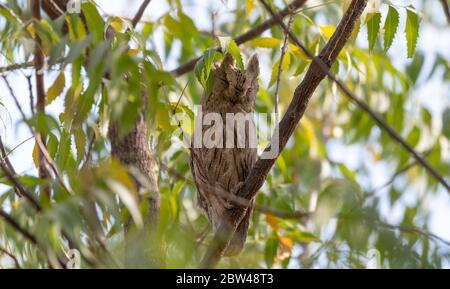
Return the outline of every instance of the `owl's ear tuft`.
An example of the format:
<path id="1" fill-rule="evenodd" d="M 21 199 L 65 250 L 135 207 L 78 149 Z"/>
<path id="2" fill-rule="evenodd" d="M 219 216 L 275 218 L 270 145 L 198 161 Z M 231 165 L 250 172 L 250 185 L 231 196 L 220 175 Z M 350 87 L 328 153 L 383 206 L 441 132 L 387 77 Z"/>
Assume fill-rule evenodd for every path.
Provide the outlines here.
<path id="1" fill-rule="evenodd" d="M 255 53 L 250 59 L 247 66 L 246 73 L 247 78 L 253 78 L 253 79 L 258 77 L 260 72 L 259 63 L 258 57 Z"/>
<path id="2" fill-rule="evenodd" d="M 221 65 L 221 68 L 225 69 L 229 67 L 233 67 L 235 65 L 235 61 L 231 54 L 230 53 L 226 53 Z"/>

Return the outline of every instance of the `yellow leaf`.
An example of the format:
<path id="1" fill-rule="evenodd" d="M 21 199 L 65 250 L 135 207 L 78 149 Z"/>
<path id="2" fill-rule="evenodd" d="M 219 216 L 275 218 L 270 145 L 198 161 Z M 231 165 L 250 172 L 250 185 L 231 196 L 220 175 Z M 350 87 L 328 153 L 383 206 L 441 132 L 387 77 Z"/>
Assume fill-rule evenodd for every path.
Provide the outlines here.
<path id="1" fill-rule="evenodd" d="M 128 51 L 128 55 L 131 56 L 136 56 L 139 52 L 139 50 L 137 49 L 129 49 Z"/>
<path id="2" fill-rule="evenodd" d="M 35 167 L 38 168 L 39 166 L 39 150 L 36 142 L 35 145 L 33 149 L 32 156 Z"/>
<path id="3" fill-rule="evenodd" d="M 246 0 L 246 13 L 247 17 L 250 15 L 254 7 L 254 0 Z"/>
<path id="4" fill-rule="evenodd" d="M 66 20 L 68 24 L 69 29 L 69 33 L 70 41 L 73 42 L 86 36 L 86 29 L 83 23 L 84 22 L 79 19 L 80 20 L 74 22 L 70 16 L 66 16 Z M 75 25 L 76 25 L 76 27 L 72 27 Z"/>
<path id="5" fill-rule="evenodd" d="M 116 31 L 120 32 L 122 29 L 122 22 L 120 18 L 116 18 L 116 20 L 111 23 L 111 25 Z"/>
<path id="6" fill-rule="evenodd" d="M 29 23 L 26 27 L 26 29 L 33 39 L 34 38 L 35 38 L 36 33 L 35 30 L 33 23 Z"/>
<path id="7" fill-rule="evenodd" d="M 372 156 L 373 161 L 377 162 L 381 160 L 381 153 L 374 148 L 375 147 L 369 146 L 368 149 Z"/>
<path id="8" fill-rule="evenodd" d="M 48 105 L 54 101 L 63 91 L 65 86 L 65 77 L 64 72 L 61 72 L 57 78 L 56 79 L 52 86 L 48 89 L 47 94 L 46 105 Z"/>
<path id="9" fill-rule="evenodd" d="M 313 124 L 308 117 L 304 117 L 302 121 L 302 128 L 304 129 L 306 137 L 311 146 L 311 147 L 315 147 L 317 143 L 317 140 L 314 129 L 314 125 Z"/>
<path id="10" fill-rule="evenodd" d="M 277 259 L 281 261 L 285 260 L 287 258 L 291 255 L 293 246 L 293 242 L 290 238 L 286 237 L 279 237 L 280 247 L 277 253 Z"/>
<path id="11" fill-rule="evenodd" d="M 267 214 L 266 216 L 267 222 L 273 229 L 274 231 L 278 232 L 279 228 L 278 223 L 276 217 L 270 214 Z"/>
<path id="12" fill-rule="evenodd" d="M 109 177 L 122 184 L 128 189 L 132 191 L 136 191 L 135 186 L 133 181 L 128 172 L 120 163 L 120 162 L 115 159 L 112 159 L 110 164 L 108 170 L 111 170 L 107 174 Z"/>
<path id="13" fill-rule="evenodd" d="M 279 238 L 280 244 L 285 247 L 288 251 L 291 251 L 293 247 L 293 242 L 291 238 L 287 237 L 283 237 L 285 236 Z"/>
<path id="14" fill-rule="evenodd" d="M 13 209 L 18 209 L 20 205 L 20 202 L 18 200 L 14 200 L 16 201 L 13 201 L 11 205 L 12 205 Z"/>
<path id="15" fill-rule="evenodd" d="M 293 44 L 289 44 L 289 48 L 291 52 L 301 59 L 305 61 L 311 61 L 311 60 L 304 52 L 304 51 L 295 45 Z"/>
<path id="16" fill-rule="evenodd" d="M 264 48 L 275 48 L 281 45 L 282 41 L 282 40 L 276 38 L 268 37 L 263 37 L 261 38 L 257 38 L 251 41 L 250 43 L 252 46 Z"/>
<path id="17" fill-rule="evenodd" d="M 328 25 L 324 26 L 320 26 L 321 31 L 325 38 L 330 39 L 334 33 L 336 29 L 334 25 Z"/>
<path id="18" fill-rule="evenodd" d="M 279 68 L 281 56 L 280 56 L 275 63 L 272 69 L 272 73 L 270 83 L 270 85 L 273 85 L 276 81 L 278 77 L 279 72 Z M 290 53 L 286 53 L 283 60 L 282 67 L 282 72 L 284 72 L 289 68 L 291 61 L 290 57 Z"/>

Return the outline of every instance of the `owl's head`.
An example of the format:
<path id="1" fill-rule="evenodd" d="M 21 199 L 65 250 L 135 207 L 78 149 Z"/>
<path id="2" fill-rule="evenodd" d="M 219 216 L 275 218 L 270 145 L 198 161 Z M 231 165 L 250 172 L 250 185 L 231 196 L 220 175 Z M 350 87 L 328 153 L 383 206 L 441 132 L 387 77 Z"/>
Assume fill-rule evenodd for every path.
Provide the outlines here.
<path id="1" fill-rule="evenodd" d="M 213 93 L 218 93 L 226 100 L 234 104 L 238 103 L 251 105 L 252 107 L 256 98 L 259 86 L 258 84 L 259 68 L 259 62 L 256 54 L 251 57 L 244 72 L 242 71 L 236 66 L 234 58 L 227 52 L 221 64 L 217 66 L 214 71 L 214 75 L 215 79 L 214 84 Z"/>

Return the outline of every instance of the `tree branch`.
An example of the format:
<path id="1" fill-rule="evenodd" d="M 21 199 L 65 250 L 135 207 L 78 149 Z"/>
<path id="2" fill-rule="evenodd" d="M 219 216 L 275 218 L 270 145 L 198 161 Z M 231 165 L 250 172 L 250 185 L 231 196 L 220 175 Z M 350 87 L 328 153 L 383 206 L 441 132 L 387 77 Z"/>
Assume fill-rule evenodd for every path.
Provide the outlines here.
<path id="1" fill-rule="evenodd" d="M 2 160 L 0 160 L 0 168 L 4 173 L 6 177 L 12 184 L 16 191 L 19 196 L 19 197 L 23 197 L 26 198 L 37 211 L 41 211 L 42 208 L 32 195 L 31 193 L 27 192 L 27 191 L 17 179 L 15 175 L 14 169 L 7 163 L 11 164 L 10 163 L 6 154 L 5 156 L 3 152 L 2 153 Z M 3 149 L 3 143 L 0 136 L 0 145 Z"/>
<path id="2" fill-rule="evenodd" d="M 265 206 L 255 204 L 255 210 L 260 212 L 264 214 L 269 214 L 282 219 L 301 219 L 306 218 L 311 216 L 310 212 L 299 211 L 295 211 L 291 212 L 279 210 Z M 216 187 L 205 184 L 208 188 L 208 192 L 209 191 L 223 198 L 227 201 L 237 206 L 248 207 L 253 204 L 248 200 L 226 191 Z M 194 182 L 177 171 L 170 168 L 165 164 L 160 164 L 161 169 L 165 171 L 180 180 L 184 181 L 191 186 L 195 188 Z"/>
<path id="3" fill-rule="evenodd" d="M 289 30 L 280 18 L 277 18 L 279 24 L 289 35 L 291 39 L 298 48 L 303 50 L 304 53 L 313 60 L 312 66 L 316 66 L 317 73 L 321 74 L 323 73 L 334 82 L 336 83 L 339 88 L 346 96 L 371 117 L 373 121 L 395 141 L 402 147 L 431 175 L 450 193 L 450 185 L 439 172 L 438 172 L 418 153 L 380 116 L 375 112 L 364 102 L 352 93 L 349 88 L 332 73 L 329 69 L 331 63 L 330 61 L 331 57 L 335 59 L 339 53 L 335 46 L 331 44 L 333 39 L 330 40 L 325 48 L 331 52 L 330 57 L 324 61 L 322 56 L 318 58 L 313 56 L 312 52 L 308 50 L 305 46 L 301 44 L 296 35 Z M 276 15 L 264 0 L 259 0 L 271 14 L 274 18 Z"/>
<path id="4" fill-rule="evenodd" d="M 272 18 L 262 23 L 254 28 L 243 34 L 239 36 L 234 39 L 237 45 L 240 45 L 257 37 L 264 32 L 272 27 L 278 23 L 275 17 Z M 278 13 L 277 12 L 277 17 L 282 19 L 287 16 L 291 14 L 296 10 L 303 6 L 306 0 L 294 0 L 294 1 Z M 200 57 L 191 60 L 170 72 L 178 77 L 192 70 L 195 66 Z"/>
<path id="5" fill-rule="evenodd" d="M 0 67 L 0 73 L 3 73 L 12 71 L 20 69 L 29 68 L 34 66 L 34 62 L 24 62 L 26 63 L 14 64 L 8 66 L 2 67 Z"/>
<path id="6" fill-rule="evenodd" d="M 132 20 L 132 25 L 134 29 L 136 26 L 140 21 L 145 11 L 145 10 L 151 1 L 152 0 L 144 0 L 144 1 L 141 5 L 138 11 Z"/>
<path id="7" fill-rule="evenodd" d="M 36 93 L 37 97 L 36 108 L 38 114 L 45 115 L 46 95 L 44 83 L 44 54 L 42 50 L 42 42 L 36 28 L 35 40 L 34 65 L 35 70 L 36 86 Z M 50 186 L 45 183 L 48 178 L 48 174 L 46 169 L 44 156 L 42 151 L 38 149 L 38 162 L 39 176 L 42 182 L 41 186 L 41 194 L 45 195 L 49 198 L 51 197 Z M 41 5 L 40 0 L 31 0 L 31 8 L 34 28 L 40 23 L 41 16 Z M 46 139 L 46 135 L 37 132 L 36 136 L 36 140 L 41 140 L 45 146 Z"/>
<path id="8" fill-rule="evenodd" d="M 296 89 L 292 100 L 285 114 L 278 127 L 279 135 L 279 139 L 273 137 L 270 146 L 265 150 L 269 152 L 276 141 L 279 145 L 279 153 L 283 150 L 288 140 L 294 131 L 305 111 L 308 103 L 313 93 L 320 83 L 326 76 L 326 72 L 335 60 L 354 30 L 355 26 L 367 4 L 367 0 L 353 0 L 338 26 L 334 34 L 320 54 L 311 65 L 308 70 L 304 79 Z M 224 220 L 219 227 L 199 267 L 206 268 L 215 267 L 220 260 L 224 251 L 238 224 L 239 224 L 246 212 L 245 208 L 235 207 L 225 212 Z M 264 159 L 260 158 L 255 164 L 249 174 L 244 184 L 237 193 L 237 195 L 249 200 L 253 198 L 264 183 L 268 173 L 276 161 L 276 158 L 268 159 Z M 322 71 L 317 63 L 322 63 L 327 65 L 326 70 Z M 279 24 L 283 23 L 281 17 L 272 16 Z"/>
<path id="9" fill-rule="evenodd" d="M 287 32 L 285 32 L 285 35 L 283 45 L 281 50 L 281 54 L 279 63 L 277 79 L 276 83 L 275 98 L 275 114 L 279 115 L 278 114 L 279 112 L 278 108 L 279 102 L 279 92 L 281 80 L 281 77 L 283 69 L 283 61 L 287 50 L 289 37 Z M 287 25 L 288 31 L 290 31 L 294 18 L 292 14 L 289 18 L 288 27 Z"/>
<path id="10" fill-rule="evenodd" d="M 49 252 L 51 252 L 56 257 L 58 262 L 61 267 L 65 269 L 65 261 L 62 257 L 57 255 L 53 250 L 51 250 L 44 248 L 34 235 L 31 234 L 28 230 L 23 227 L 16 221 L 6 212 L 2 209 L 0 207 L 0 217 L 4 219 L 6 223 L 7 223 L 18 232 L 26 239 L 36 246 L 43 252 L 46 254 L 48 261 L 50 266 L 57 265 L 59 264 L 54 264 L 51 260 L 52 260 L 49 256 Z"/>
<path id="11" fill-rule="evenodd" d="M 440 0 L 441 3 L 443 8 L 443 11 L 446 17 L 449 24 L 450 24 L 450 8 L 448 3 L 447 0 Z"/>
<path id="12" fill-rule="evenodd" d="M 381 222 L 379 222 L 380 225 L 389 229 L 394 230 L 398 230 L 407 233 L 413 234 L 417 234 L 424 237 L 429 239 L 433 239 L 444 244 L 449 247 L 450 247 L 450 242 L 435 234 L 423 229 L 414 226 L 398 225 L 392 225 L 387 223 Z"/>
<path id="13" fill-rule="evenodd" d="M 2 77 L 7 87 L 10 94 L 14 101 L 14 102 L 22 117 L 23 121 L 26 121 L 26 116 L 22 107 L 19 102 L 17 97 L 11 85 L 6 76 L 7 75 L 3 75 L 0 77 Z"/>
<path id="14" fill-rule="evenodd" d="M 20 263 L 18 261 L 17 257 L 15 256 L 4 248 L 0 247 L 0 253 L 2 253 L 6 255 L 11 258 L 14 262 L 16 270 L 17 269 L 21 269 Z"/>
<path id="15" fill-rule="evenodd" d="M 34 236 L 28 231 L 24 228 L 18 223 L 7 213 L 0 208 L 0 217 L 2 217 L 5 221 L 7 223 L 17 231 L 21 234 L 28 240 L 33 244 L 37 245 L 38 243 L 36 237 Z"/>
<path id="16" fill-rule="evenodd" d="M 367 197 L 373 196 L 374 195 L 378 192 L 387 187 L 391 185 L 397 178 L 398 177 L 402 175 L 420 163 L 416 160 L 410 162 L 402 168 L 394 173 L 388 181 L 387 181 L 382 185 L 374 189 L 368 191 L 365 195 Z M 432 151 L 433 150 L 429 150 L 423 154 L 423 158 L 429 155 Z"/>

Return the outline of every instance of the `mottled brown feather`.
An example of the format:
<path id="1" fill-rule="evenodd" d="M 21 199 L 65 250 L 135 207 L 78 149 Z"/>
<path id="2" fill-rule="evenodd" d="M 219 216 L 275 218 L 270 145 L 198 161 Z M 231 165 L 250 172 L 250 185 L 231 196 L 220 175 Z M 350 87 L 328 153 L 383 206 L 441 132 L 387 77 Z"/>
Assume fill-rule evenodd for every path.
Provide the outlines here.
<path id="1" fill-rule="evenodd" d="M 233 58 L 228 53 L 220 65 L 216 64 L 213 70 L 213 87 L 211 95 L 202 97 L 202 107 L 203 115 L 210 113 L 219 113 L 222 119 L 224 127 L 223 140 L 223 148 L 192 148 L 191 153 L 191 169 L 197 189 L 198 204 L 206 213 L 214 229 L 218 228 L 226 210 L 230 208 L 230 204 L 215 192 L 211 192 L 211 186 L 230 193 L 235 194 L 239 187 L 243 183 L 256 160 L 257 153 L 256 148 L 250 147 L 248 141 L 250 130 L 246 131 L 245 139 L 246 143 L 244 148 L 237 148 L 236 125 L 234 129 L 234 148 L 225 148 L 226 126 L 226 113 L 253 113 L 253 109 L 258 90 L 259 63 L 256 55 L 251 58 L 245 72 L 241 72 L 235 65 Z M 226 256 L 237 255 L 243 248 L 246 238 L 253 206 L 248 209 L 246 214 L 225 251 Z M 202 135 L 210 126 L 204 125 L 202 129 Z M 252 136 L 256 139 L 256 135 Z"/>

